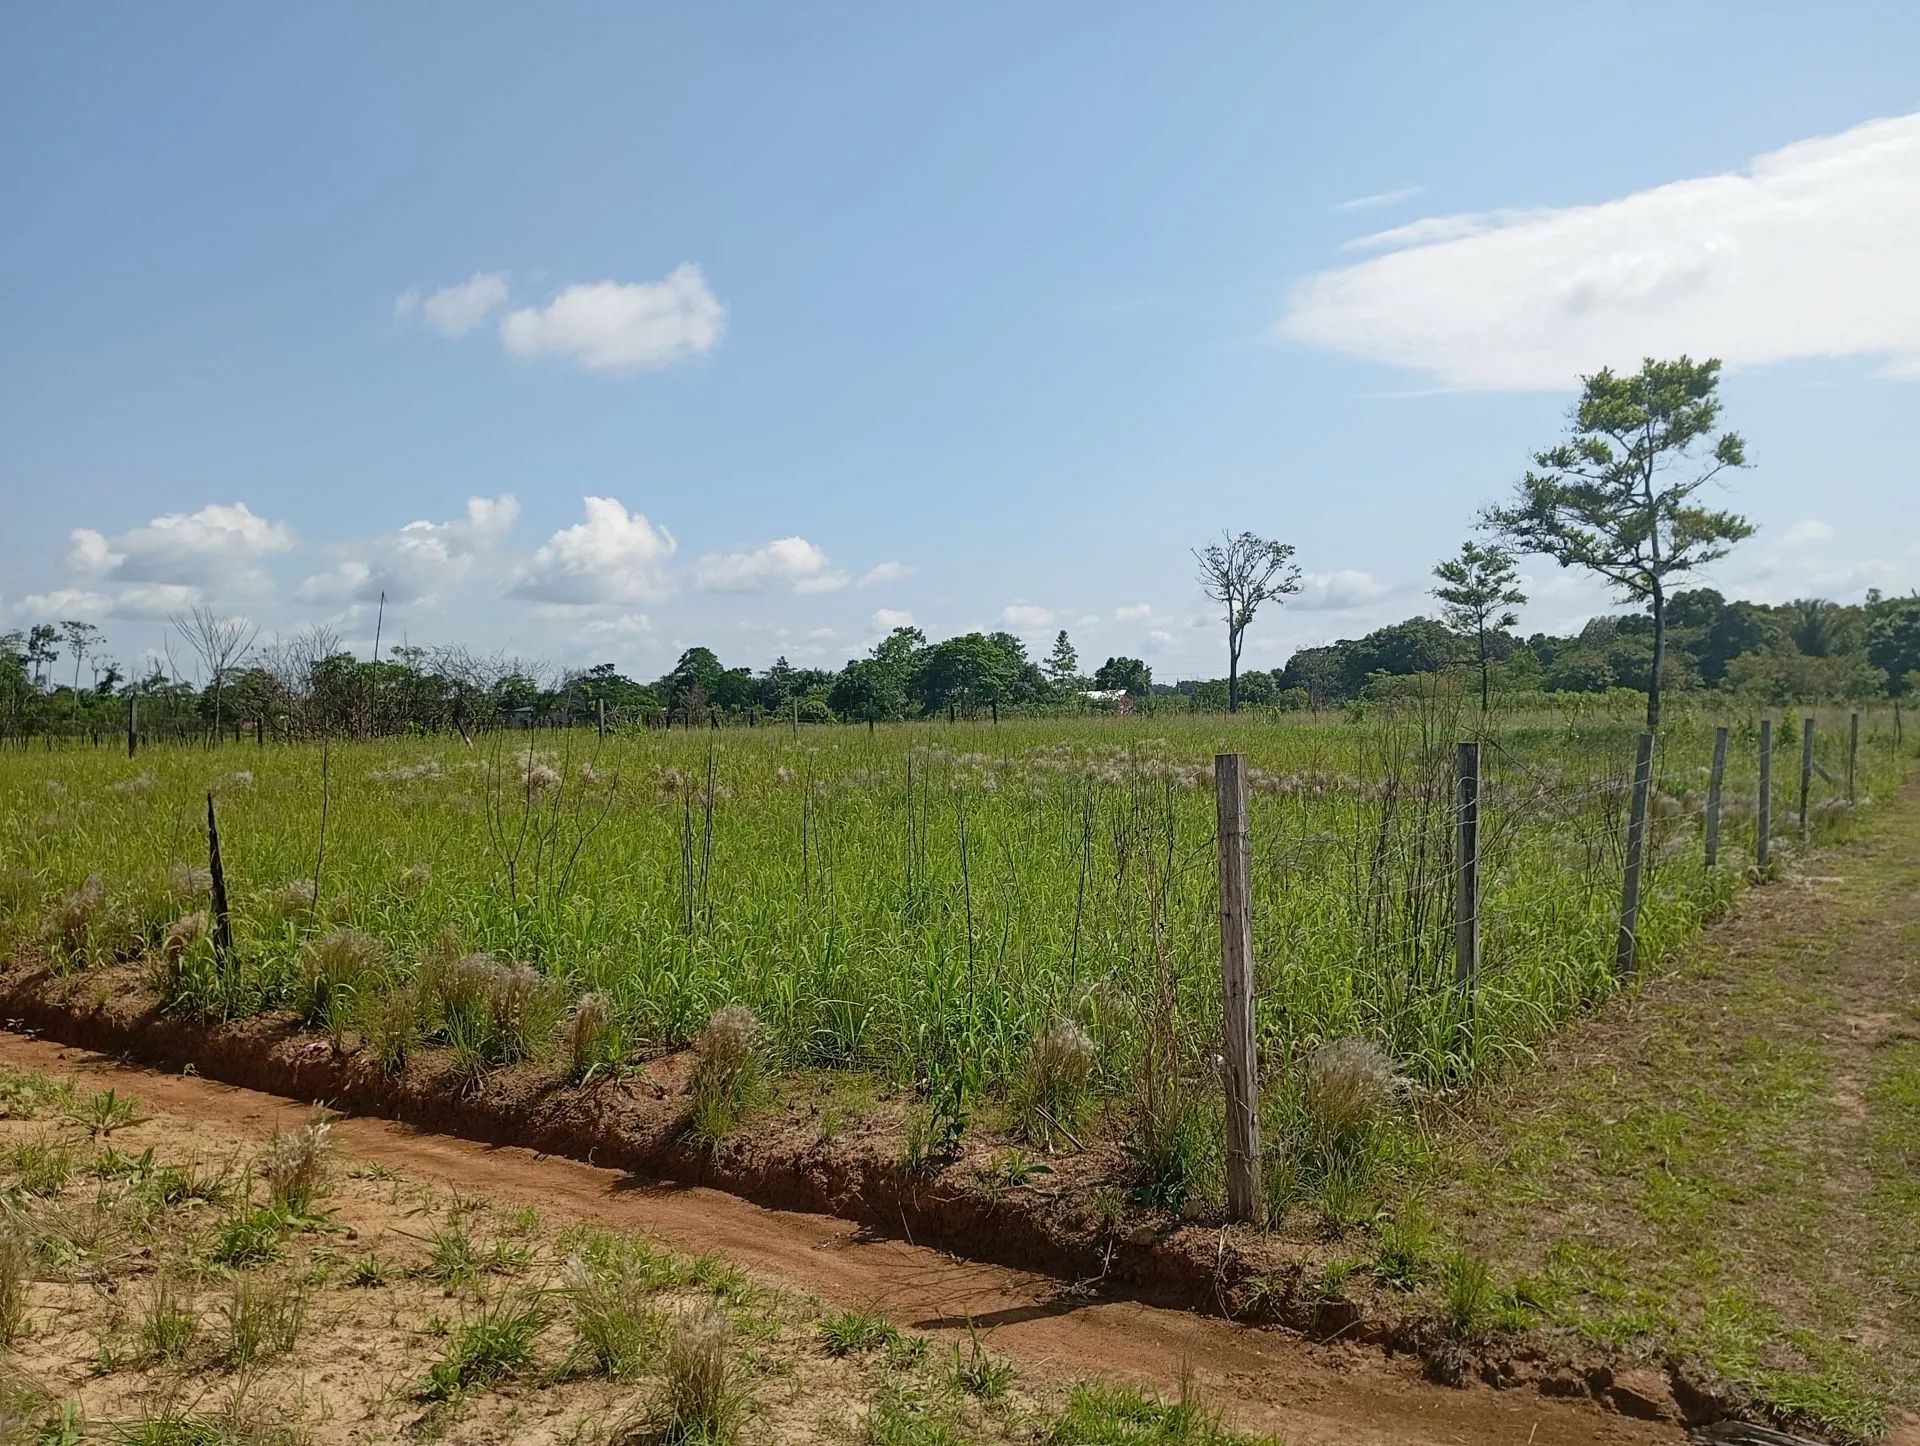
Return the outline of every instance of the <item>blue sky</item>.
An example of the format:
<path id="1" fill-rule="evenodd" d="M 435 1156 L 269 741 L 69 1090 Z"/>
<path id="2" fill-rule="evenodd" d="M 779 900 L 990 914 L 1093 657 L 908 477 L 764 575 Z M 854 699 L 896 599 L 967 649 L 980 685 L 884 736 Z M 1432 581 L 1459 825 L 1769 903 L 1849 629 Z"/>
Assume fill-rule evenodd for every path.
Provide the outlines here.
<path id="1" fill-rule="evenodd" d="M 697 641 L 735 662 L 841 663 L 902 616 L 935 634 L 1006 625 L 1041 645 L 1065 625 L 1087 658 L 1140 653 L 1165 677 L 1222 672 L 1222 640 L 1193 583 L 1188 549 L 1229 526 L 1295 542 L 1310 586 L 1249 636 L 1251 663 L 1421 610 L 1430 567 L 1559 429 L 1579 373 L 1654 351 L 1725 355 L 1727 415 L 1754 459 L 1727 498 L 1763 526 L 1713 580 L 1747 596 L 1858 595 L 1920 585 L 1914 444 L 1920 437 L 1920 8 L 1699 3 L 1579 9 L 1528 5 L 1300 6 L 12 7 L 0 27 L 0 262 L 7 316 L 0 358 L 0 628 L 61 615 L 98 619 L 123 663 L 160 641 L 167 611 L 198 601 L 280 631 L 324 621 L 364 646 L 384 586 L 389 640 L 459 641 L 652 675 Z M 1557 627 L 1602 603 L 1584 583 L 1540 565 L 1524 626 Z"/>

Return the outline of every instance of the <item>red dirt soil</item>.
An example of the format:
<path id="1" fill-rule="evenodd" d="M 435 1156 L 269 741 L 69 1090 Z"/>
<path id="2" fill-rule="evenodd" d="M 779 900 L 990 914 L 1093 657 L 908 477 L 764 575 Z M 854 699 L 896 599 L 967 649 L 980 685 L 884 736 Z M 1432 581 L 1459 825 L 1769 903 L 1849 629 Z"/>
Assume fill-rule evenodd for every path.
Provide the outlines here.
<path id="1" fill-rule="evenodd" d="M 344 1154 L 398 1169 L 417 1179 L 515 1204 L 534 1204 L 555 1221 L 586 1221 L 645 1233 L 679 1250 L 719 1250 L 744 1266 L 835 1303 L 877 1310 L 902 1325 L 936 1333 L 962 1331 L 968 1318 L 991 1334 L 993 1347 L 1035 1374 L 1061 1378 L 1107 1375 L 1170 1393 L 1188 1371 L 1198 1388 L 1240 1428 L 1280 1432 L 1291 1445 L 1477 1446 L 1481 1443 L 1653 1443 L 1683 1440 L 1679 1422 L 1634 1419 L 1601 1408 L 1585 1392 L 1605 1383 L 1568 1374 L 1548 1385 L 1580 1397 L 1559 1400 L 1539 1389 L 1441 1388 L 1422 1381 L 1417 1360 L 1353 1343 L 1316 1344 L 1291 1332 L 1254 1328 L 1132 1301 L 1064 1296 L 1057 1280 L 1000 1266 L 964 1261 L 931 1248 L 880 1236 L 835 1216 L 763 1208 L 726 1193 L 695 1185 L 643 1181 L 618 1171 L 512 1146 L 484 1144 L 363 1115 L 339 1120 L 335 1135 Z M 304 1116 L 304 1102 L 182 1075 L 140 1069 L 91 1053 L 0 1030 L 0 1063 L 136 1093 L 148 1110 L 260 1134 Z"/>

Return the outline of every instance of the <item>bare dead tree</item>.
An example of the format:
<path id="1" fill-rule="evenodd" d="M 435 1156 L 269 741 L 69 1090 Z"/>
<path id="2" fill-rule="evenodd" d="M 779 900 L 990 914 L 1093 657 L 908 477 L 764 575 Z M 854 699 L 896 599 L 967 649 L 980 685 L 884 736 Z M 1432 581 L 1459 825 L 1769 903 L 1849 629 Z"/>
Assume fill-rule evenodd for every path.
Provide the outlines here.
<path id="1" fill-rule="evenodd" d="M 1237 712 L 1239 697 L 1239 665 L 1245 632 L 1261 604 L 1299 592 L 1301 571 L 1291 560 L 1296 549 L 1289 544 L 1264 539 L 1245 531 L 1239 534 L 1223 533 L 1224 539 L 1192 553 L 1200 566 L 1198 580 L 1207 597 L 1224 607 L 1229 647 L 1229 712 Z"/>
<path id="2" fill-rule="evenodd" d="M 252 647 L 258 631 L 256 626 L 245 619 L 236 617 L 222 618 L 203 603 L 182 614 L 171 614 L 169 621 L 199 658 L 206 669 L 214 692 L 213 737 L 219 738 L 224 683 L 228 674 L 242 663 Z"/>

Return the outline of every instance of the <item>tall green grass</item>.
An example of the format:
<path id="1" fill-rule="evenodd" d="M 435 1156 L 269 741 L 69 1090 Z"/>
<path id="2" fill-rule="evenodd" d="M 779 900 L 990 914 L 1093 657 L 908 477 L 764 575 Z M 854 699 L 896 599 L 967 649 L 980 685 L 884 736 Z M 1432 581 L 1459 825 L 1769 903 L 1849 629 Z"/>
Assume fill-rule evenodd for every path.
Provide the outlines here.
<path id="1" fill-rule="evenodd" d="M 597 743 L 591 730 L 334 744 L 327 759 L 325 864 L 319 870 L 323 756 L 317 747 L 154 748 L 137 759 L 86 747 L 0 753 L 0 950 L 40 949 L 65 969 L 145 951 L 175 1008 L 216 1016 L 294 1007 L 333 1031 L 370 1030 L 397 1059 L 409 1031 L 460 1045 L 470 1030 L 444 985 L 449 961 L 480 951 L 557 981 L 540 1017 L 554 1024 L 586 993 L 606 1035 L 636 1046 L 685 1044 L 727 1003 L 745 1003 L 763 1024 L 776 1066 L 866 1067 L 903 1084 L 954 1079 L 965 1092 L 1000 1091 L 1020 1075 L 1032 1040 L 1070 1020 L 1095 1044 L 1097 1092 L 1130 1094 L 1145 1054 L 1166 1046 L 1202 1094 L 1219 1007 L 1212 755 L 1231 748 L 1250 755 L 1259 1033 L 1268 1063 L 1282 1071 L 1325 1039 L 1372 1039 L 1412 1081 L 1441 1087 L 1522 1058 L 1535 1041 L 1615 988 L 1612 961 L 1635 721 L 1627 717 L 1534 714 L 1487 730 L 1483 780 L 1483 981 L 1471 1007 L 1452 986 L 1453 748 L 1480 720 L 1439 706 L 1365 718 L 1179 717 L 624 734 Z M 1677 720 L 1660 737 L 1640 939 L 1649 959 L 1679 946 L 1737 890 L 1752 853 L 1757 730 L 1752 717 Z M 175 922 L 205 910 L 205 792 L 215 793 L 237 945 L 233 959 L 215 959 L 205 928 Z M 1814 843 L 1844 833 L 1845 714 L 1824 714 L 1810 823 Z M 1701 819 L 1714 721 L 1734 725 L 1719 872 L 1701 866 Z M 1889 793 L 1904 773 L 1885 718 L 1866 718 L 1855 788 L 1863 801 Z M 1782 727 L 1774 770 L 1776 831 L 1790 854 L 1797 827 L 1798 727 Z M 343 926 L 380 962 L 341 984 L 320 938 Z"/>

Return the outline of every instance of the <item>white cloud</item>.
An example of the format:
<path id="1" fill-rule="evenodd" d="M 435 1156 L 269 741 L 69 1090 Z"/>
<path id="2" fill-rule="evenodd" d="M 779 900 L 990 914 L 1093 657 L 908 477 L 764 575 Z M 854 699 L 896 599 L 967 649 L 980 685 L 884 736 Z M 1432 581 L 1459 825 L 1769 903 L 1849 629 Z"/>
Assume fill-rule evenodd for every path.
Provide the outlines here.
<path id="1" fill-rule="evenodd" d="M 1635 367 L 1645 355 L 1714 355 L 1736 366 L 1812 357 L 1878 356 L 1889 374 L 1920 375 L 1920 190 L 1920 113 L 1867 122 L 1835 136 L 1804 141 L 1758 157 L 1744 171 L 1678 181 L 1601 204 L 1430 219 L 1367 239 L 1390 254 L 1307 278 L 1295 288 L 1278 331 L 1287 337 L 1430 374 L 1447 386 L 1464 389 L 1564 388 L 1603 366 Z"/>
<path id="2" fill-rule="evenodd" d="M 754 593 L 776 586 L 790 586 L 797 593 L 816 593 L 836 590 L 846 584 L 848 575 L 831 567 L 825 551 L 798 535 L 777 539 L 750 551 L 703 554 L 694 567 L 695 584 L 706 591 Z"/>
<path id="3" fill-rule="evenodd" d="M 650 618 L 644 613 L 627 613 L 615 617 L 591 619 L 581 624 L 574 634 L 577 643 L 626 643 L 647 639 L 654 629 Z"/>
<path id="4" fill-rule="evenodd" d="M 914 617 L 910 611 L 883 608 L 875 611 L 870 618 L 870 626 L 877 631 L 890 632 L 895 629 L 914 626 Z"/>
<path id="5" fill-rule="evenodd" d="M 230 505 L 210 504 L 192 513 L 162 514 L 146 524 L 110 538 L 97 530 L 83 528 L 72 531 L 67 561 L 76 571 L 125 582 L 207 585 L 219 582 L 257 583 L 257 579 L 239 576 L 265 557 L 291 550 L 295 539 L 286 524 L 258 517 L 243 502 Z"/>
<path id="6" fill-rule="evenodd" d="M 877 564 L 868 570 L 860 579 L 859 586 L 864 588 L 903 580 L 913 574 L 913 568 L 901 562 L 889 560 Z"/>
<path id="7" fill-rule="evenodd" d="M 678 547 L 671 534 L 613 498 L 584 497 L 585 521 L 554 533 L 514 575 L 509 588 L 511 595 L 543 603 L 576 606 L 658 598 L 669 590 L 663 567 Z"/>
<path id="8" fill-rule="evenodd" d="M 1038 606 L 1019 603 L 1004 606 L 999 619 L 1010 628 L 1031 630 L 1052 626 L 1057 616 L 1053 610 Z"/>
<path id="9" fill-rule="evenodd" d="M 406 321 L 417 317 L 444 336 L 456 338 L 469 333 L 506 302 L 508 294 L 507 276 L 505 272 L 477 273 L 466 281 L 443 288 L 424 297 L 417 287 L 410 288 L 395 299 L 393 309 L 396 319 Z"/>
<path id="10" fill-rule="evenodd" d="M 157 583 L 130 585 L 121 589 L 112 600 L 112 615 L 118 618 L 142 620 L 164 619 L 173 614 L 185 612 L 201 600 L 201 589 L 189 585 Z"/>
<path id="11" fill-rule="evenodd" d="M 1353 609 L 1377 601 L 1391 593 L 1394 589 L 1363 570 L 1344 569 L 1325 572 L 1311 572 L 1303 575 L 1301 592 L 1288 600 L 1290 607 L 1308 611 Z"/>
<path id="12" fill-rule="evenodd" d="M 304 579 L 299 594 L 309 601 L 373 603 L 383 592 L 392 603 L 428 598 L 435 590 L 461 581 L 470 573 L 475 558 L 501 543 L 519 517 L 520 505 L 512 493 L 493 498 L 469 497 L 461 516 L 444 522 L 416 520 L 355 549 L 360 555 L 348 557 L 329 570 Z"/>
<path id="13" fill-rule="evenodd" d="M 1361 196 L 1337 204 L 1331 208 L 1335 213 L 1348 213 L 1384 207 L 1412 199 L 1424 193 L 1425 187 L 1420 185 L 1407 185 L 1401 187 Z"/>
<path id="14" fill-rule="evenodd" d="M 1172 633 L 1161 629 L 1155 629 L 1148 632 L 1148 638 L 1162 647 L 1170 649 L 1176 645 L 1176 638 Z"/>
<path id="15" fill-rule="evenodd" d="M 1151 604 L 1142 603 L 1138 604 L 1117 606 L 1113 615 L 1115 622 L 1148 622 L 1153 620 L 1155 615 Z"/>
<path id="16" fill-rule="evenodd" d="M 1821 520 L 1808 518 L 1796 522 L 1781 535 L 1779 542 L 1783 544 L 1802 544 L 1829 539 L 1835 534 L 1831 525 Z"/>
<path id="17" fill-rule="evenodd" d="M 610 372 L 655 370 L 705 354 L 717 346 L 725 330 L 726 308 L 711 292 L 699 267 L 687 262 L 658 282 L 624 283 L 610 281 L 566 287 L 545 307 L 522 307 L 508 313 L 501 322 L 501 343 L 510 354 L 525 357 L 556 355 L 569 358 L 588 370 Z"/>
<path id="18" fill-rule="evenodd" d="M 56 621 L 65 618 L 91 622 L 106 616 L 111 612 L 112 599 L 101 593 L 83 589 L 63 588 L 44 593 L 25 595 L 13 606 L 12 613 L 16 618 L 38 622 Z"/>

